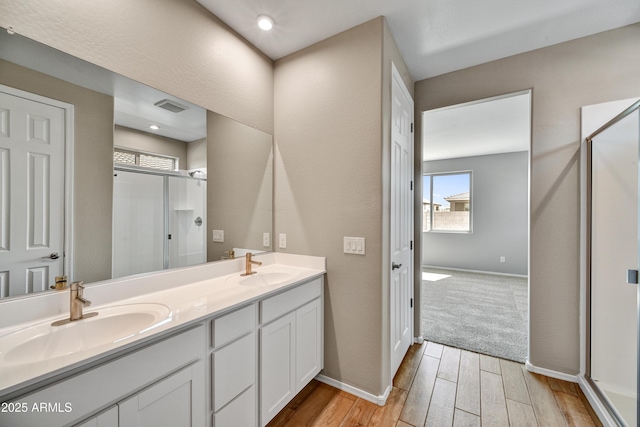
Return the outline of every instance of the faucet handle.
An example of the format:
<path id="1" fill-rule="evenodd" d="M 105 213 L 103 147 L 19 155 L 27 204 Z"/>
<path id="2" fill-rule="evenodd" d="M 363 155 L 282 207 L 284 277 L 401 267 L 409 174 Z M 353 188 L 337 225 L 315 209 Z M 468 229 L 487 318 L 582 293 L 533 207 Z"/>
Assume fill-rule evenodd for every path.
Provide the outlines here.
<path id="1" fill-rule="evenodd" d="M 82 290 L 86 289 L 85 288 L 84 283 L 83 281 L 75 281 L 77 282 L 73 282 L 70 284 L 70 288 L 72 291 L 76 291 L 80 294 L 82 294 Z"/>

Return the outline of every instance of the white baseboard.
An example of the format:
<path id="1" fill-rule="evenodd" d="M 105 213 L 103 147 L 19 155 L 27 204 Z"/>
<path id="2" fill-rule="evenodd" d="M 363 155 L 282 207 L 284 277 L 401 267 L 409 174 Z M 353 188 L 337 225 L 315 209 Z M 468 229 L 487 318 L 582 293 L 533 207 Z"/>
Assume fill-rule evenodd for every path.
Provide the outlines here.
<path id="1" fill-rule="evenodd" d="M 431 268 L 448 270 L 464 272 L 486 274 L 504 276 L 511 277 L 524 278 L 528 278 L 528 275 L 517 274 L 513 273 L 495 272 L 493 271 L 477 270 L 449 267 L 438 266 L 426 265 L 422 265 L 422 268 Z"/>
<path id="2" fill-rule="evenodd" d="M 525 366 L 527 371 L 543 375 L 549 377 L 575 383 L 579 383 L 578 375 L 573 375 L 560 372 L 538 367 L 530 363 L 528 359 L 525 362 Z"/>
<path id="3" fill-rule="evenodd" d="M 319 374 L 314 378 L 321 382 L 365 400 L 381 406 L 385 405 L 391 391 L 391 385 L 388 386 L 383 395 L 377 396 L 355 387 L 336 380 L 321 374 Z"/>

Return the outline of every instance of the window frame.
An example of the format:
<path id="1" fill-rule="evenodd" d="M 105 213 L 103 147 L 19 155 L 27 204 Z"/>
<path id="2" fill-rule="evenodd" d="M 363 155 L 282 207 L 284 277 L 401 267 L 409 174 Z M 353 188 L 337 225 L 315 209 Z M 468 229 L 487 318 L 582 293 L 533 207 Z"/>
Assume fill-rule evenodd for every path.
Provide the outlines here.
<path id="1" fill-rule="evenodd" d="M 453 171 L 441 172 L 423 173 L 423 177 L 428 176 L 430 177 L 429 186 L 429 200 L 431 207 L 429 210 L 429 230 L 423 230 L 424 233 L 440 233 L 463 234 L 473 234 L 473 207 L 474 203 L 473 198 L 473 170 L 463 170 L 461 171 Z M 443 176 L 449 176 L 452 175 L 468 175 L 469 179 L 469 222 L 467 230 L 458 230 L 434 229 L 433 224 L 433 219 L 435 210 L 433 209 L 434 203 L 433 195 L 434 185 L 434 177 Z"/>
<path id="2" fill-rule="evenodd" d="M 133 166 L 153 170 L 164 171 L 168 171 L 175 172 L 179 170 L 179 158 L 174 156 L 167 155 L 156 153 L 138 150 L 132 150 L 132 149 L 115 146 L 114 149 L 114 165 L 125 166 Z M 147 166 L 140 165 L 140 157 L 141 155 L 166 159 L 172 160 L 173 164 L 173 169 L 156 168 Z M 120 152 L 130 154 L 135 156 L 135 164 L 128 163 L 124 163 L 116 162 L 115 157 L 115 152 Z"/>

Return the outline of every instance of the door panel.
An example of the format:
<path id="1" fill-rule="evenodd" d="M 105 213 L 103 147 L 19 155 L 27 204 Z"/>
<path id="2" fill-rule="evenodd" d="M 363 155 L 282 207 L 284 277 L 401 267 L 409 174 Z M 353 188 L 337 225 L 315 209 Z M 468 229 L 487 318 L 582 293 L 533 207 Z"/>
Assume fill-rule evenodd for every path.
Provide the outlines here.
<path id="1" fill-rule="evenodd" d="M 63 274 L 64 252 L 64 195 L 65 111 L 61 108 L 6 93 L 0 91 L 0 214 L 2 221 L 0 228 L 0 273 L 3 277 L 4 285 L 0 284 L 0 296 L 10 296 L 48 289 L 54 282 L 54 277 Z M 52 253 L 59 253 L 58 257 L 52 257 Z"/>
<path id="2" fill-rule="evenodd" d="M 160 270 L 164 269 L 164 247 L 165 237 L 164 214 L 164 176 L 117 170 L 114 175 L 113 222 L 113 278 Z"/>
<path id="3" fill-rule="evenodd" d="M 411 243 L 413 236 L 413 193 L 412 189 L 413 173 L 413 102 L 394 67 L 392 81 L 392 133 L 391 162 L 391 211 L 390 220 L 391 234 L 390 238 L 391 246 L 390 309 L 391 328 L 391 366 L 393 377 L 413 340 L 413 312 L 411 304 L 413 293 L 413 257 Z"/>

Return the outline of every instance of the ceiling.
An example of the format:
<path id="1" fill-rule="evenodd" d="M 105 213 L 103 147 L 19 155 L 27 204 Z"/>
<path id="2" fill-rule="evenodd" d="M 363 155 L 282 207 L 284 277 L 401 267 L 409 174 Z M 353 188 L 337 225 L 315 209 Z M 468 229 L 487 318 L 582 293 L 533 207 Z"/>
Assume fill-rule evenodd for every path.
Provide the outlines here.
<path id="1" fill-rule="evenodd" d="M 423 112 L 422 128 L 423 132 L 423 161 L 427 161 L 494 154 L 525 151 L 529 151 L 531 131 L 530 127 L 531 107 L 530 91 L 519 93 L 436 109 Z"/>
<path id="2" fill-rule="evenodd" d="M 636 0 L 423 0 L 232 0 L 196 0 L 272 59 L 276 60 L 381 15 L 385 16 L 402 55 L 415 81 L 604 31 L 640 22 L 640 1 Z M 275 27 L 267 33 L 257 28 L 256 18 L 260 14 L 270 15 L 275 21 Z"/>

